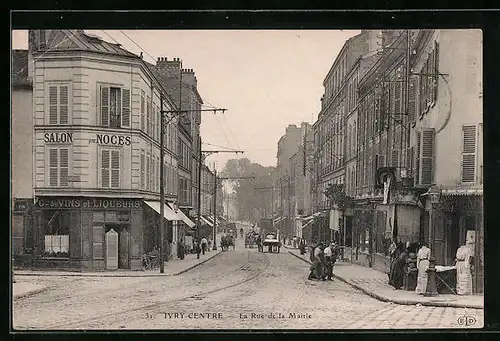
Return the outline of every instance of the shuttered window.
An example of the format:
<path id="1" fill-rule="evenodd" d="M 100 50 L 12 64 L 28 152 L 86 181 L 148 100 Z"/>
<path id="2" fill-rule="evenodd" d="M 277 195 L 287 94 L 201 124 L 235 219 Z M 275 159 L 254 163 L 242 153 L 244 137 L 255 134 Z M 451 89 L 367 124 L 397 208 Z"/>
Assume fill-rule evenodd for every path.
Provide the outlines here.
<path id="1" fill-rule="evenodd" d="M 101 86 L 100 91 L 100 100 L 101 126 L 115 128 L 130 127 L 130 90 L 116 87 Z"/>
<path id="2" fill-rule="evenodd" d="M 49 125 L 65 125 L 69 124 L 69 85 L 66 84 L 62 85 L 49 85 L 49 109 Z"/>
<path id="3" fill-rule="evenodd" d="M 49 187 L 68 187 L 69 183 L 69 148 L 49 148 Z"/>
<path id="4" fill-rule="evenodd" d="M 150 97 L 147 97 L 146 108 L 146 131 L 147 135 L 151 136 L 151 106 Z"/>
<path id="5" fill-rule="evenodd" d="M 130 105 L 130 90 L 128 89 L 123 89 L 122 102 L 122 120 L 121 125 L 122 123 L 122 127 L 130 127 L 130 116 L 131 112 Z"/>
<path id="6" fill-rule="evenodd" d="M 150 190 L 150 155 L 148 152 L 146 159 L 146 189 L 149 190 Z"/>
<path id="7" fill-rule="evenodd" d="M 101 188 L 120 188 L 120 152 L 117 150 L 101 150 Z"/>
<path id="8" fill-rule="evenodd" d="M 140 111 L 141 118 L 140 122 L 142 131 L 145 131 L 145 92 L 143 91 L 141 91 L 141 100 L 140 107 L 141 113 Z"/>
<path id="9" fill-rule="evenodd" d="M 415 178 L 415 183 L 416 185 L 420 184 L 420 159 L 421 139 L 421 133 L 419 132 L 416 133 L 417 140 L 415 158 L 415 164 L 414 162 L 415 168 L 415 172 L 414 170 L 415 175 L 414 180 Z"/>
<path id="10" fill-rule="evenodd" d="M 391 166 L 396 168 L 399 167 L 399 156 L 400 150 L 395 148 L 391 150 Z"/>
<path id="11" fill-rule="evenodd" d="M 156 192 L 156 187 L 157 179 L 156 168 L 157 166 L 156 161 L 156 157 L 153 157 L 152 170 L 152 175 L 153 179 L 152 184 L 153 184 L 152 188 L 153 192 Z"/>
<path id="12" fill-rule="evenodd" d="M 143 191 L 145 188 L 145 155 L 144 150 L 141 150 L 140 161 L 140 187 Z"/>
<path id="13" fill-rule="evenodd" d="M 409 122 L 413 123 L 415 121 L 416 117 L 417 105 L 416 100 L 416 96 L 418 84 L 418 78 L 415 76 L 410 76 L 409 92 L 408 105 L 408 114 Z"/>
<path id="14" fill-rule="evenodd" d="M 434 175 L 434 166 L 435 134 L 434 129 L 428 128 L 422 130 L 421 156 L 421 165 L 420 169 L 421 175 L 421 180 L 420 184 L 424 185 L 428 185 L 433 183 Z"/>
<path id="15" fill-rule="evenodd" d="M 462 128 L 462 183 L 470 183 L 475 182 L 476 166 L 476 125 L 463 125 Z"/>
<path id="16" fill-rule="evenodd" d="M 376 155 L 376 167 L 378 168 L 385 167 L 386 162 L 385 159 L 385 155 Z"/>

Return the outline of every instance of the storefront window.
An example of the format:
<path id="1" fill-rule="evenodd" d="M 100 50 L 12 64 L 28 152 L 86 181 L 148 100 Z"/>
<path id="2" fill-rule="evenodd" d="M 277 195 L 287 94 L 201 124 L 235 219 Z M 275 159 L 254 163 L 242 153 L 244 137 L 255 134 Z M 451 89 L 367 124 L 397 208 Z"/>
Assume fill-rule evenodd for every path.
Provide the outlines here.
<path id="1" fill-rule="evenodd" d="M 70 212 L 66 212 L 61 210 L 49 210 L 44 213 L 44 255 L 50 257 L 69 257 L 69 238 L 70 216 Z"/>

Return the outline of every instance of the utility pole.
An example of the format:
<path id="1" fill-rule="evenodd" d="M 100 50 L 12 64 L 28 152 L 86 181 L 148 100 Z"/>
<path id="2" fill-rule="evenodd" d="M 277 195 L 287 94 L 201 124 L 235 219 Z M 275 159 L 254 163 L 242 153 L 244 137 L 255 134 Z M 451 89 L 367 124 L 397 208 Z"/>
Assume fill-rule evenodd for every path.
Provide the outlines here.
<path id="1" fill-rule="evenodd" d="M 198 168 L 198 177 L 199 181 L 198 192 L 198 212 L 196 232 L 197 239 L 199 239 L 199 233 L 201 229 L 201 178 L 202 164 L 203 166 L 202 160 L 212 154 L 221 153 L 234 153 L 238 154 L 239 153 L 243 154 L 245 151 L 237 150 L 220 150 L 202 151 L 201 146 L 201 137 L 200 139 L 199 157 Z M 213 250 L 217 250 L 215 236 L 216 238 L 216 232 L 214 232 L 214 237 L 213 244 L 214 242 Z M 214 231 L 216 228 L 216 222 L 214 221 Z M 203 153 L 206 155 L 203 157 Z M 214 219 L 216 219 L 214 213 Z M 215 191 L 216 193 L 216 186 Z"/>
<path id="2" fill-rule="evenodd" d="M 163 110 L 163 106 L 164 100 L 163 96 L 160 96 L 160 166 L 161 164 L 160 171 L 160 273 L 164 273 L 164 207 L 165 203 L 164 182 L 164 174 L 163 170 L 164 164 L 164 143 L 165 125 L 169 123 L 172 119 L 178 115 L 194 111 L 211 111 L 215 113 L 218 111 L 226 112 L 226 109 L 211 109 L 189 110 Z M 171 116 L 166 123 L 164 114 L 170 114 Z M 200 148 L 201 151 L 201 144 Z M 180 102 L 179 105 L 180 108 Z"/>

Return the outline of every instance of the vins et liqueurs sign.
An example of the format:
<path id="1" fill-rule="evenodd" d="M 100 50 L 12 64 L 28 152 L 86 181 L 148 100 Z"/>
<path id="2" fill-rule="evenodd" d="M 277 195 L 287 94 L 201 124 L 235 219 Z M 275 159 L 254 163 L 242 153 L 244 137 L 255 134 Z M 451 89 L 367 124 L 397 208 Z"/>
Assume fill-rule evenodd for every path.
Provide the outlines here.
<path id="1" fill-rule="evenodd" d="M 49 199 L 45 198 L 39 198 L 35 203 L 35 207 L 46 208 L 53 208 L 57 209 L 64 208 L 80 208 L 97 209 L 95 208 L 104 209 L 139 209 L 141 206 L 141 200 L 113 199 L 93 199 L 59 198 L 53 198 Z"/>

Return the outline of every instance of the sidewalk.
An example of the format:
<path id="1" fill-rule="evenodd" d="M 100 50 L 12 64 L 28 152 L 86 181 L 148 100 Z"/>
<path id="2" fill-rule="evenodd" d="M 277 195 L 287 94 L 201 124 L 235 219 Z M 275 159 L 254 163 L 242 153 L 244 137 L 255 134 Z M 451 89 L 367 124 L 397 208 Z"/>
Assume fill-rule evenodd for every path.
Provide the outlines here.
<path id="1" fill-rule="evenodd" d="M 180 275 L 204 263 L 220 254 L 222 251 L 219 250 L 215 251 L 212 250 L 204 255 L 200 254 L 200 258 L 198 260 L 196 254 L 186 254 L 184 260 L 176 259 L 172 259 L 165 263 L 164 269 L 165 271 L 163 274 L 159 273 L 159 269 L 143 271 L 139 270 L 118 270 L 110 271 L 88 272 L 38 270 L 14 270 L 14 274 L 16 277 L 27 276 L 69 276 L 92 277 L 147 277 L 170 276 Z"/>
<path id="2" fill-rule="evenodd" d="M 42 285 L 24 282 L 17 282 L 17 281 L 13 284 L 12 288 L 13 292 L 13 298 L 16 299 L 39 293 L 47 289 L 47 287 Z"/>
<path id="3" fill-rule="evenodd" d="M 414 305 L 419 304 L 425 306 L 454 307 L 480 309 L 484 309 L 484 295 L 474 295 L 462 296 L 451 294 L 441 294 L 435 297 L 426 297 L 419 295 L 412 291 L 396 290 L 387 283 L 388 279 L 387 275 L 379 271 L 347 262 L 337 261 L 334 268 L 335 277 L 342 281 L 371 296 L 372 297 L 382 301 L 405 305 Z M 301 256 L 299 250 L 287 247 L 289 253 L 294 256 L 310 264 L 309 257 L 309 252 Z"/>

